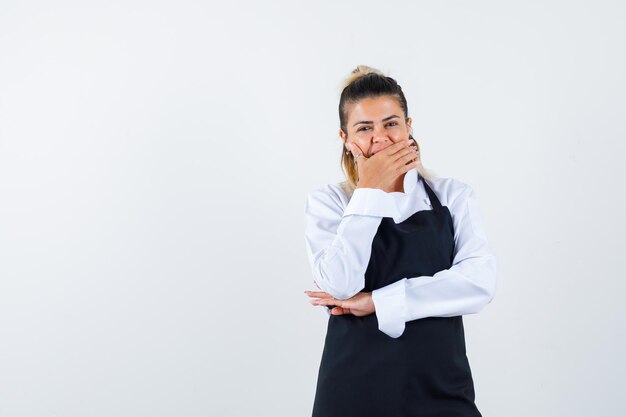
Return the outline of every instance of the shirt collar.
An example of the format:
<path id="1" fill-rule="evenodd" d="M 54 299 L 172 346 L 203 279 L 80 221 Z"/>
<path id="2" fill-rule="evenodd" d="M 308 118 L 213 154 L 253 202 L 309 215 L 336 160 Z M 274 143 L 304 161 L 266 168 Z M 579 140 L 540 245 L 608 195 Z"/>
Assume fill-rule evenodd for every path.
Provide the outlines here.
<path id="1" fill-rule="evenodd" d="M 418 179 L 418 172 L 416 168 L 413 168 L 408 171 L 405 174 L 403 183 L 404 191 L 405 194 L 409 194 L 413 191 L 417 184 Z"/>

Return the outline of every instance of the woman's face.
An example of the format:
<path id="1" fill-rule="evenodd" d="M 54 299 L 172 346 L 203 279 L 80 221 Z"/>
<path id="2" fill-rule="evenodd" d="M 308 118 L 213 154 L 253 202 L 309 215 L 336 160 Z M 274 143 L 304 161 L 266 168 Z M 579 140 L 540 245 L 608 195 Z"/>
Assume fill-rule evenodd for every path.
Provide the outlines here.
<path id="1" fill-rule="evenodd" d="M 372 98 L 365 98 L 346 107 L 348 115 L 346 125 L 347 133 L 340 129 L 339 133 L 344 143 L 354 143 L 361 149 L 366 158 L 397 142 L 409 139 L 409 132 L 412 121 L 411 117 L 405 122 L 404 113 L 397 99 L 393 96 L 385 95 Z"/>

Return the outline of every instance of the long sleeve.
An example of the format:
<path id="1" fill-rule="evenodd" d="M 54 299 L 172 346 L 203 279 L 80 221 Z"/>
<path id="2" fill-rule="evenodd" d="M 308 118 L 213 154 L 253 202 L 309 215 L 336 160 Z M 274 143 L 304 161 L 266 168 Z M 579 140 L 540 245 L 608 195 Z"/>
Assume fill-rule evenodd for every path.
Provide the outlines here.
<path id="1" fill-rule="evenodd" d="M 363 289 L 365 284 L 365 272 L 370 259 L 372 242 L 383 217 L 398 215 L 398 207 L 394 199 L 387 193 L 379 189 L 362 188 L 356 189 L 347 204 L 338 194 L 338 189 L 328 186 L 308 194 L 305 206 L 305 239 L 308 256 L 314 280 L 323 291 L 338 299 L 348 299 Z"/>
<path id="2" fill-rule="evenodd" d="M 452 216 L 454 228 L 455 252 L 452 266 L 448 269 L 440 271 L 431 276 L 408 277 L 373 291 L 372 295 L 380 330 L 392 337 L 398 337 L 404 332 L 405 322 L 431 316 L 448 317 L 476 313 L 483 309 L 494 297 L 496 289 L 496 275 L 497 263 L 495 255 L 490 248 L 484 230 L 481 213 L 472 188 L 465 183 L 464 186 L 448 207 Z"/>

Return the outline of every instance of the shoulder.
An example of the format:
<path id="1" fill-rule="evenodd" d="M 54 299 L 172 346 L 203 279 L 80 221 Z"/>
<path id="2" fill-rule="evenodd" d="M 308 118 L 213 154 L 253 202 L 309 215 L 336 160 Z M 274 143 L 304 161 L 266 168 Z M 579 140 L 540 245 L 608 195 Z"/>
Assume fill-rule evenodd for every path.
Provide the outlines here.
<path id="1" fill-rule="evenodd" d="M 349 196 L 342 186 L 342 183 L 338 182 L 339 183 L 331 183 L 314 189 L 307 194 L 305 206 L 305 213 L 308 214 L 334 213 L 342 215 L 344 210 L 347 205 L 349 200 Z"/>

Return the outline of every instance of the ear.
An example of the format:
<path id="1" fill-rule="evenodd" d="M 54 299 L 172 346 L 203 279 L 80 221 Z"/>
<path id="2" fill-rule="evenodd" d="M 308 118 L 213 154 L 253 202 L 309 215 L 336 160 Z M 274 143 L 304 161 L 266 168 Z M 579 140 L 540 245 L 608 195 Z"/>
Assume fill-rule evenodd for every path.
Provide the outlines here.
<path id="1" fill-rule="evenodd" d="M 339 135 L 342 140 L 344 145 L 345 145 L 347 139 L 347 135 L 344 133 L 342 129 L 339 129 Z"/>
<path id="2" fill-rule="evenodd" d="M 412 123 L 412 118 L 410 117 L 408 117 L 406 123 L 408 127 L 411 127 Z"/>

